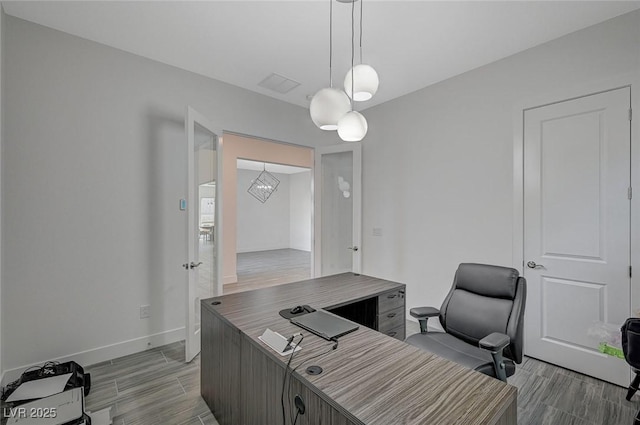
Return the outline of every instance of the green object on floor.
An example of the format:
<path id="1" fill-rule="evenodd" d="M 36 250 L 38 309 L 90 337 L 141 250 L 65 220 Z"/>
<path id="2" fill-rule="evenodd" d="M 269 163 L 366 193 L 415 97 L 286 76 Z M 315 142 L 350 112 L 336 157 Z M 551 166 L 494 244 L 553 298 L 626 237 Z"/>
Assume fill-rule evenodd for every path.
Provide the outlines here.
<path id="1" fill-rule="evenodd" d="M 617 357 L 621 359 L 624 359 L 624 355 L 622 349 L 611 346 L 604 342 L 599 343 L 599 351 L 605 354 Z"/>

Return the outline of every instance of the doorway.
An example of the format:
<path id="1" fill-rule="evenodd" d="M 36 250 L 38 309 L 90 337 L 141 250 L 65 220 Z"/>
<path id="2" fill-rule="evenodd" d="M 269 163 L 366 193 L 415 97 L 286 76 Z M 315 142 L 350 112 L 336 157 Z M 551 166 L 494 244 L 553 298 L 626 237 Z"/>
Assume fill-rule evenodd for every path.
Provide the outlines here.
<path id="1" fill-rule="evenodd" d="M 237 163 L 237 232 L 236 236 L 237 262 L 236 268 L 237 282 L 224 287 L 225 294 L 272 286 L 309 279 L 311 275 L 311 232 L 312 184 L 310 168 L 256 161 L 238 158 Z"/>
<path id="2" fill-rule="evenodd" d="M 629 369 L 624 361 L 599 352 L 599 340 L 591 336 L 590 328 L 599 324 L 609 324 L 619 327 L 630 314 L 631 277 L 630 272 L 630 190 L 631 184 L 630 87 L 623 87 L 524 110 L 523 122 L 523 219 L 524 223 L 523 272 L 528 284 L 528 298 L 525 316 L 525 354 L 570 369 L 625 387 L 629 381 Z"/>
<path id="3" fill-rule="evenodd" d="M 261 283 L 270 287 L 274 282 L 264 279 L 265 275 L 246 286 L 239 286 L 242 276 L 238 276 L 239 269 L 253 268 L 257 271 L 264 268 L 271 259 L 260 256 L 243 261 L 246 253 L 257 253 L 293 247 L 289 240 L 290 229 L 288 220 L 282 220 L 283 216 L 290 215 L 290 188 L 285 189 L 291 178 L 297 171 L 304 172 L 313 168 L 314 152 L 312 148 L 278 142 L 231 133 L 224 133 L 224 147 L 222 155 L 222 171 L 225 183 L 221 196 L 225 236 L 219 243 L 224 254 L 222 274 L 225 294 L 240 290 L 256 289 Z M 285 182 L 271 193 L 269 199 L 263 199 L 265 189 L 276 182 L 266 181 L 261 183 L 256 181 L 263 171 L 274 172 L 270 176 Z M 311 178 L 307 182 L 309 202 L 311 204 Z M 254 196 L 250 195 L 247 190 L 256 182 Z M 312 217 L 308 215 L 308 226 L 311 226 Z M 310 255 L 310 269 L 314 261 Z M 301 271 L 307 279 L 311 275 Z M 247 267 L 239 265 L 241 260 Z"/>

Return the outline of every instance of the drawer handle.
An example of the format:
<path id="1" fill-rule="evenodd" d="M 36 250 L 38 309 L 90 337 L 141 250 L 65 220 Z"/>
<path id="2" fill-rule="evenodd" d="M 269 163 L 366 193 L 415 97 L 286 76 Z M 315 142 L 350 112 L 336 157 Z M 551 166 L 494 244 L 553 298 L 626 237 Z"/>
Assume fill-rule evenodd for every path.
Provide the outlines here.
<path id="1" fill-rule="evenodd" d="M 398 332 L 393 331 L 392 332 L 388 332 L 387 335 L 391 337 L 395 337 L 397 333 Z"/>
<path id="2" fill-rule="evenodd" d="M 395 294 L 391 294 L 387 296 L 388 299 L 392 299 L 396 297 L 398 295 L 394 293 Z"/>
<path id="3" fill-rule="evenodd" d="M 391 318 L 395 317 L 397 313 L 390 313 L 386 316 L 389 318 Z"/>

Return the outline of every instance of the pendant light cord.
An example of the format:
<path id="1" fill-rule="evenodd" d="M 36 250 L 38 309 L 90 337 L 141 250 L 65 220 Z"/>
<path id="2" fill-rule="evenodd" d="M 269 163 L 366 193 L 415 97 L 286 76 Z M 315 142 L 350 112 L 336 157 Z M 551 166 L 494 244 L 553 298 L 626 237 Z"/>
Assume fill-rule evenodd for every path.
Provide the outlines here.
<path id="1" fill-rule="evenodd" d="M 330 46 L 329 71 L 329 77 L 330 85 L 331 89 L 333 87 L 332 80 L 332 28 L 333 6 L 333 0 L 329 0 L 330 6 L 330 39 L 329 48 Z"/>
<path id="2" fill-rule="evenodd" d="M 354 65 L 355 47 L 355 34 L 354 27 L 355 1 L 352 2 L 351 26 L 351 85 L 351 107 L 352 111 L 355 110 L 354 105 L 355 107 L 354 92 L 354 73 L 353 69 Z"/>
<path id="3" fill-rule="evenodd" d="M 364 63 L 363 62 L 362 57 L 362 37 L 363 31 L 362 27 L 363 19 L 363 4 L 364 0 L 360 0 L 360 28 L 359 26 L 360 34 L 360 41 L 359 39 L 360 45 L 360 64 Z"/>

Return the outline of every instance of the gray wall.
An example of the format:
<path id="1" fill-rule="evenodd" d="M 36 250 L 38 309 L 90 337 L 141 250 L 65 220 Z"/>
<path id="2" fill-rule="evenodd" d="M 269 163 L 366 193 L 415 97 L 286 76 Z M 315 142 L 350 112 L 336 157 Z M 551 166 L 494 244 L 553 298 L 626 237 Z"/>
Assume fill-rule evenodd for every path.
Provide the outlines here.
<path id="1" fill-rule="evenodd" d="M 308 117 L 308 110 L 34 24 L 7 16 L 4 22 L 4 107 L 5 119 L 2 164 L 3 245 L 2 294 L 2 314 L 12 321 L 2 321 L 4 371 L 78 352 L 85 363 L 146 348 L 147 343 L 160 343 L 183 336 L 186 276 L 181 266 L 186 260 L 186 215 L 178 210 L 178 200 L 186 196 L 186 160 L 184 128 L 185 106 L 189 104 L 226 130 L 309 146 L 337 143 L 337 136 L 318 131 Z M 139 305 L 151 304 L 151 319 L 139 320 Z"/>
<path id="2" fill-rule="evenodd" d="M 280 182 L 276 190 L 264 204 L 247 192 L 253 180 L 259 175 L 260 171 L 237 169 L 237 252 L 239 253 L 289 248 L 290 204 L 289 181 L 289 174 L 272 173 Z"/>
<path id="3" fill-rule="evenodd" d="M 407 283 L 407 307 L 419 305 L 440 305 L 450 287 L 456 267 L 461 262 L 470 261 L 512 265 L 514 108 L 522 99 L 590 84 L 622 74 L 633 73 L 637 80 L 640 70 L 640 12 L 633 12 L 469 72 L 365 111 L 369 124 L 368 134 L 363 144 L 363 273 Z M 382 237 L 372 236 L 373 227 L 382 227 Z"/>

